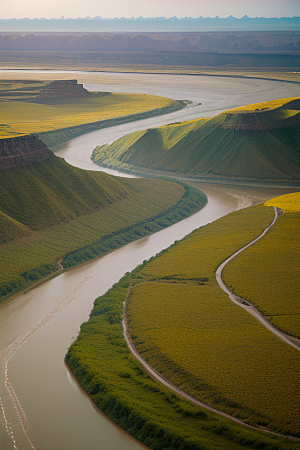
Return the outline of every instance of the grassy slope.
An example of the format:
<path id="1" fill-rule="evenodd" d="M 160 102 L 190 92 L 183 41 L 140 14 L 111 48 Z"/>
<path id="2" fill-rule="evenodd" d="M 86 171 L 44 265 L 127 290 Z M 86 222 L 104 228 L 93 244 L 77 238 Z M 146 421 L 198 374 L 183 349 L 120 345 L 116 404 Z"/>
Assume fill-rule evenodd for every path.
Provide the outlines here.
<path id="1" fill-rule="evenodd" d="M 27 166 L 19 166 L 9 170 L 1 171 L 0 184 L 0 190 L 1 194 L 0 205 L 2 212 L 33 230 L 37 230 L 74 219 L 79 216 L 92 213 L 96 210 L 126 198 L 130 194 L 124 184 L 119 179 L 96 173 L 92 171 L 85 171 L 71 166 L 58 157 L 51 155 L 47 161 Z"/>
<path id="2" fill-rule="evenodd" d="M 158 180 L 119 179 L 103 173 L 86 171 L 70 166 L 63 160 L 54 156 L 42 163 L 19 167 L 1 172 L 0 183 L 0 227 L 1 233 L 0 294 L 3 298 L 58 270 L 57 261 L 61 260 L 64 267 L 69 267 L 92 258 L 172 224 L 200 209 L 206 202 L 205 196 L 197 191 L 179 184 Z"/>
<path id="3" fill-rule="evenodd" d="M 213 179 L 252 180 L 287 182 L 299 181 L 300 157 L 299 145 L 300 139 L 300 113 L 296 111 L 285 110 L 281 109 L 256 112 L 252 109 L 266 108 L 266 102 L 260 105 L 250 105 L 249 108 L 254 118 L 270 128 L 266 132 L 256 131 L 235 130 L 233 126 L 241 121 L 241 114 L 237 111 L 232 110 L 229 121 L 226 112 L 211 119 L 197 120 L 188 123 L 176 124 L 134 133 L 118 140 L 111 144 L 98 147 L 94 150 L 92 158 L 96 163 L 106 165 L 113 165 L 137 170 L 146 168 L 154 170 L 161 170 Z M 269 107 L 280 106 L 280 102 L 270 102 Z"/>
<path id="4" fill-rule="evenodd" d="M 60 100 L 54 101 L 50 104 L 42 104 L 28 103 L 20 101 L 8 102 L 0 102 L 1 116 L 2 116 L 0 129 L 2 138 L 32 133 L 41 133 L 64 128 L 86 124 L 103 120 L 131 115 L 169 106 L 173 103 L 171 99 L 156 96 L 135 94 L 126 94 L 100 93 L 88 98 Z"/>
<path id="5" fill-rule="evenodd" d="M 299 250 L 300 246 L 299 224 L 300 214 L 300 193 L 283 196 L 267 201 L 265 206 L 276 206 L 284 210 L 284 214 L 280 216 L 276 224 L 264 238 L 239 255 L 225 267 L 223 274 L 224 281 L 232 291 L 243 298 L 248 300 L 260 310 L 276 327 L 289 334 L 300 337 L 299 305 L 300 291 L 300 282 L 299 278 L 300 268 Z"/>
<path id="6" fill-rule="evenodd" d="M 215 280 L 215 270 L 221 262 L 238 249 L 258 235 L 271 222 L 273 215 L 272 211 L 261 206 L 256 206 L 229 215 L 191 234 L 164 254 L 147 265 L 139 274 L 139 283 L 133 288 L 129 301 L 128 317 L 130 333 L 137 349 L 150 364 L 182 389 L 204 402 L 254 424 L 259 424 L 284 433 L 299 434 L 299 422 L 300 400 L 299 353 L 279 340 L 242 309 L 231 303 L 226 294 L 221 291 Z M 295 276 L 294 268 L 289 266 Z"/>
<path id="7" fill-rule="evenodd" d="M 210 278 L 206 286 L 196 285 L 200 277 L 207 274 L 207 264 L 212 248 L 218 248 L 218 257 L 224 258 L 228 252 L 242 244 L 245 239 L 250 239 L 263 228 L 264 224 L 271 220 L 271 213 L 267 208 L 256 207 L 256 211 L 260 208 L 262 223 L 257 227 L 249 226 L 245 231 L 245 236 L 238 234 L 234 236 L 237 241 L 231 239 L 227 248 L 223 252 L 220 243 L 225 240 L 215 237 L 216 225 L 219 230 L 230 232 L 233 217 L 236 217 L 239 227 L 243 227 L 247 212 L 241 211 L 239 216 L 232 215 L 195 232 L 168 250 L 162 252 L 162 256 L 152 259 L 125 276 L 103 296 L 96 300 L 89 321 L 83 324 L 77 340 L 72 344 L 66 357 L 67 363 L 82 386 L 97 406 L 122 427 L 154 450 L 172 449 L 183 450 L 230 450 L 260 448 L 278 450 L 298 448 L 298 443 L 248 430 L 198 407 L 194 406 L 155 382 L 146 375 L 128 349 L 124 340 L 121 323 L 123 302 L 130 285 L 154 276 L 159 263 L 159 275 L 190 277 L 185 275 L 187 266 L 192 271 L 191 276 L 198 279 L 193 281 L 193 289 L 214 291 L 212 285 L 214 281 Z M 220 346 L 232 334 L 240 336 L 244 329 L 246 337 L 253 338 L 253 330 L 257 331 L 257 326 L 253 326 L 252 319 L 239 312 L 233 314 L 234 326 L 226 328 L 226 319 L 229 313 L 232 319 L 232 310 L 224 295 L 220 291 L 214 302 L 213 313 L 218 314 L 219 307 L 226 316 L 221 325 L 225 327 L 226 336 L 222 335 L 215 345 Z M 257 344 L 258 356 L 256 363 L 263 364 L 266 358 L 263 350 L 274 350 L 277 356 L 283 353 L 283 348 L 277 349 L 278 340 L 270 342 L 260 351 L 259 347 L 265 338 L 268 342 L 268 335 L 259 335 Z M 252 345 L 242 336 L 234 345 L 234 349 L 242 358 L 245 349 Z M 210 245 L 206 252 L 200 254 L 198 246 L 203 245 L 210 239 Z M 211 314 L 209 306 L 211 299 L 206 295 L 202 303 L 206 302 L 205 314 Z M 244 367 L 243 374 L 238 380 L 237 385 L 248 380 Z M 188 243 L 198 236 L 197 246 L 194 250 Z M 215 264 L 209 264 L 209 276 L 214 277 Z M 193 328 L 199 328 L 199 324 L 190 315 L 188 321 L 193 320 Z M 221 368 L 218 375 L 226 379 L 226 372 Z M 197 253 L 197 264 L 191 265 L 191 259 Z M 215 334 L 216 325 L 210 329 L 209 335 Z M 168 257 L 172 255 L 172 263 L 167 265 Z M 180 259 L 184 254 L 183 266 L 179 265 Z M 187 306 L 187 298 L 184 296 L 184 310 Z M 251 373 L 260 374 L 254 366 Z M 199 261 L 204 270 L 197 270 Z M 171 301 L 168 317 L 174 306 Z M 283 363 L 279 358 L 276 369 Z M 209 359 L 210 353 L 206 351 L 205 359 Z M 206 239 L 200 238 L 201 232 L 205 234 Z M 193 344 L 193 340 L 189 340 L 188 347 Z M 225 359 L 220 352 L 216 356 Z M 270 360 L 275 361 L 274 354 Z M 155 303 L 160 304 L 157 297 Z M 184 318 L 188 314 L 184 311 Z M 189 252 L 184 251 L 188 247 Z M 294 362 L 292 357 L 291 366 Z"/>
<path id="8" fill-rule="evenodd" d="M 47 83 L 46 81 L 22 80 L 6 80 L 2 78 L 0 81 L 0 102 L 5 101 L 26 101 L 31 100 L 38 95 L 40 91 Z"/>

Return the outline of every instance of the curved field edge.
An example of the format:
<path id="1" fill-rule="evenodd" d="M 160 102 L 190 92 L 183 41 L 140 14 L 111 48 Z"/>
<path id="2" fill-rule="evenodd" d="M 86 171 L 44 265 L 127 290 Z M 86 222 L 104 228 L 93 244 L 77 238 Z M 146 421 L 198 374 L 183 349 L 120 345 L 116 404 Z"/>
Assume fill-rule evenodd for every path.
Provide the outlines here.
<path id="1" fill-rule="evenodd" d="M 60 129 L 42 133 L 38 133 L 40 139 L 50 148 L 61 144 L 69 140 L 90 132 L 106 128 L 124 124 L 148 118 L 171 113 L 180 110 L 186 106 L 185 102 L 173 100 L 171 105 L 144 112 L 98 121 Z"/>
<path id="2" fill-rule="evenodd" d="M 90 125 L 94 123 L 99 123 L 111 119 L 120 118 L 121 120 L 128 116 L 134 117 L 144 113 L 155 114 L 161 114 L 165 111 L 176 109 L 185 106 L 183 102 L 179 102 L 165 97 L 152 95 L 100 92 L 90 92 L 88 97 L 80 98 L 53 98 L 43 102 L 33 99 L 28 102 L 20 100 L 14 101 L 0 101 L 1 109 L 5 118 L 5 123 L 0 124 L 1 138 L 12 137 L 32 133 L 36 134 L 54 131 L 61 129 L 67 129 L 82 125 Z M 2 84 L 4 80 L 0 81 L 0 94 L 4 92 Z"/>
<path id="3" fill-rule="evenodd" d="M 38 266 L 24 271 L 19 275 L 1 282 L 0 287 L 0 301 L 28 288 L 36 283 L 56 274 L 62 270 L 85 262 L 121 247 L 129 243 L 165 228 L 193 214 L 205 206 L 207 202 L 207 198 L 202 192 L 183 183 L 177 182 L 184 190 L 184 192 L 177 202 L 167 209 L 153 216 L 149 215 L 145 219 L 128 226 L 116 229 L 112 232 L 102 232 L 101 238 L 97 240 L 93 240 L 86 245 L 76 248 L 76 234 L 85 232 L 89 229 L 95 227 L 91 215 L 81 219 L 82 225 L 74 223 L 74 229 L 69 230 L 74 236 L 73 249 L 60 257 L 58 262 L 53 260 L 53 255 L 47 256 L 47 251 L 45 258 L 47 262 Z M 54 239 L 55 229 L 49 231 L 45 230 L 45 237 L 40 233 L 43 239 L 50 242 Z M 126 216 L 137 213 L 130 210 L 130 205 L 126 208 L 125 204 L 125 212 L 122 208 L 125 222 Z M 38 240 L 33 248 L 32 253 L 41 252 L 42 247 Z M 19 243 L 16 244 L 16 251 L 22 255 L 26 249 L 26 241 L 25 248 L 19 247 Z M 67 237 L 64 235 L 69 232 L 67 230 L 61 234 L 62 244 L 66 244 Z M 113 220 L 114 214 L 112 214 L 109 223 L 105 224 L 107 229 L 112 228 L 111 220 Z M 96 235 L 93 228 L 90 240 Z M 53 246 L 59 249 L 59 241 Z M 72 226 L 66 223 L 65 228 Z M 7 258 L 11 259 L 12 256 L 8 254 Z M 1 264 L 5 264 L 4 257 Z M 119 216 L 121 212 L 115 212 Z M 126 203 L 126 200 L 120 203 Z"/>
<path id="4" fill-rule="evenodd" d="M 273 221 L 273 210 L 258 205 L 229 215 L 192 233 L 139 271 L 136 282 L 132 288 L 128 303 L 127 318 L 130 335 L 138 352 L 152 367 L 185 392 L 200 401 L 254 425 L 259 425 L 284 434 L 299 435 L 298 417 L 299 409 L 299 352 L 286 345 L 261 325 L 251 316 L 238 306 L 234 305 L 219 287 L 215 279 L 215 269 L 237 250 L 258 236 Z"/>
<path id="5" fill-rule="evenodd" d="M 182 450 L 253 449 L 261 448 L 272 450 L 297 449 L 299 444 L 276 436 L 268 436 L 263 433 L 249 430 L 190 403 L 151 379 L 142 369 L 127 347 L 122 331 L 122 318 L 123 304 L 129 287 L 147 261 L 132 272 L 127 274 L 105 294 L 96 300 L 88 322 L 82 324 L 78 338 L 70 347 L 66 356 L 66 362 L 81 386 L 99 408 L 109 417 L 129 433 L 154 450 L 173 449 Z"/>
<path id="6" fill-rule="evenodd" d="M 299 230 L 300 216 L 300 193 L 281 196 L 266 202 L 264 206 L 276 206 L 281 208 L 284 212 L 272 228 L 263 239 L 241 253 L 224 268 L 223 275 L 224 282 L 233 292 L 251 303 L 278 329 L 296 338 L 300 337 L 299 305 L 300 291 L 300 282 L 298 274 L 300 273 L 300 260 L 299 256 L 300 240 Z"/>

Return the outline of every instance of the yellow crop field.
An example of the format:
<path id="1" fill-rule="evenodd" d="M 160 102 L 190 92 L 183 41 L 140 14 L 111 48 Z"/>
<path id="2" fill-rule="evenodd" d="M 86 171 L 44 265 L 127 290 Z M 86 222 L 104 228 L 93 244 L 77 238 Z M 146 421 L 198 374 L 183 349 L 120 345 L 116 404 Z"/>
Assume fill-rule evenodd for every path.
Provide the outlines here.
<path id="1" fill-rule="evenodd" d="M 300 212 L 300 192 L 295 192 L 297 193 L 292 193 L 273 198 L 269 200 L 264 203 L 265 206 L 272 206 L 280 208 L 284 212 Z"/>
<path id="2" fill-rule="evenodd" d="M 140 270 L 130 295 L 127 315 L 130 333 L 137 349 L 150 364 L 179 387 L 205 403 L 255 424 L 285 433 L 298 434 L 299 430 L 300 395 L 299 352 L 283 343 L 243 310 L 231 302 L 218 286 L 215 279 L 215 271 L 219 264 L 236 250 L 257 236 L 273 219 L 272 209 L 259 205 L 229 215 L 194 232 Z"/>
<path id="3" fill-rule="evenodd" d="M 172 104 L 172 100 L 167 98 L 150 95 L 132 94 L 120 94 L 108 93 L 101 96 L 94 96 L 89 98 L 73 99 L 58 101 L 54 104 L 49 105 L 23 102 L 0 102 L 1 118 L 0 134 L 2 138 L 31 133 L 39 133 L 95 122 L 102 120 L 130 115 L 168 106 Z"/>
<path id="4" fill-rule="evenodd" d="M 240 111 L 252 111 L 266 109 L 272 109 L 277 108 L 293 100 L 295 100 L 299 97 L 291 97 L 289 98 L 279 99 L 268 101 L 251 104 L 240 107 L 234 108 L 228 111 L 231 111 L 229 112 Z"/>
<path id="5" fill-rule="evenodd" d="M 172 263 L 170 263 L 169 253 L 165 254 L 151 262 L 140 274 L 144 278 L 149 279 L 157 277 L 162 278 L 168 276 L 184 279 L 207 277 L 212 280 L 215 276 L 215 271 L 219 264 L 230 255 L 247 243 L 256 237 L 272 222 L 274 215 L 274 210 L 257 205 L 251 208 L 251 215 L 249 209 L 245 209 L 238 212 L 229 214 L 221 220 L 214 222 L 207 227 L 192 233 L 182 240 L 179 245 L 172 249 Z M 213 265 L 209 263 L 212 257 L 214 258 Z M 203 246 L 203 240 L 207 240 L 205 246 Z M 232 217 L 234 217 L 234 227 L 233 224 Z"/>
<path id="6" fill-rule="evenodd" d="M 300 193 L 292 193 L 266 201 L 265 206 L 277 206 L 285 212 L 265 237 L 239 255 L 226 266 L 223 273 L 223 279 L 233 292 L 249 301 L 256 307 L 279 329 L 293 336 L 300 337 L 300 313 L 299 309 L 300 287 L 300 235 L 299 231 L 300 217 Z"/>

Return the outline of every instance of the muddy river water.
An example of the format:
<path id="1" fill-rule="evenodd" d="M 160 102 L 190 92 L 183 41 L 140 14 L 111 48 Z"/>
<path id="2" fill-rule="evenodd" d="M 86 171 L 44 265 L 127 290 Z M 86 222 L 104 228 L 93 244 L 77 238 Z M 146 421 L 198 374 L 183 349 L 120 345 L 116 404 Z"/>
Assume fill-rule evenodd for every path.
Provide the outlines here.
<path id="1" fill-rule="evenodd" d="M 7 450 L 13 449 L 24 450 L 38 448 L 42 450 L 131 450 L 146 448 L 114 424 L 95 408 L 73 379 L 64 364 L 64 357 L 70 344 L 77 336 L 81 323 L 87 320 L 95 298 L 102 294 L 126 272 L 195 229 L 236 210 L 292 190 L 287 188 L 241 187 L 191 183 L 201 189 L 208 196 L 208 204 L 198 213 L 164 230 L 125 246 L 111 253 L 68 271 L 26 293 L 0 303 L 0 390 L 1 394 L 0 449 Z M 130 131 L 184 119 L 191 116 L 200 117 L 211 115 L 212 111 L 267 99 L 300 95 L 299 85 L 259 80 L 229 79 L 202 77 L 152 75 L 124 74 L 115 74 L 53 73 L 46 72 L 48 78 L 75 78 L 88 84 L 88 89 L 128 92 L 155 93 L 173 98 L 190 99 L 196 105 L 167 116 L 159 117 L 94 132 L 72 140 L 56 151 L 58 155 L 64 157 L 71 163 L 79 167 L 100 170 L 88 160 L 92 150 L 97 144 L 109 142 Z M 11 77 L 27 78 L 42 77 L 40 72 L 12 72 Z M 200 99 L 208 99 L 199 106 Z M 232 89 L 231 96 L 225 91 Z"/>

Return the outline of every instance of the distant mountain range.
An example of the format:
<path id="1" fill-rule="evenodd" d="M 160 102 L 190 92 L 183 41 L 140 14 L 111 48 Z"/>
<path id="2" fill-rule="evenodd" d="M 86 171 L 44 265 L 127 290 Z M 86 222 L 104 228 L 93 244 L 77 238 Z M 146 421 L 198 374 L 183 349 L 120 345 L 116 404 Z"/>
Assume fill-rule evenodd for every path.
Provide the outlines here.
<path id="1" fill-rule="evenodd" d="M 163 17 L 149 18 L 140 17 L 136 18 L 117 18 L 109 19 L 98 17 L 91 18 L 90 17 L 71 19 L 73 18 L 48 19 L 44 18 L 38 19 L 31 19 L 27 18 L 17 19 L 0 19 L 0 26 L 1 32 L 26 31 L 87 31 L 91 32 L 112 31 L 116 32 L 167 31 L 218 31 L 222 30 L 227 31 L 234 30 L 232 31 L 287 30 L 300 30 L 300 17 L 264 18 L 266 17 L 252 18 L 245 16 L 239 19 L 232 16 L 225 18 L 216 17 L 214 18 L 204 17 L 194 18 L 190 17 L 180 18 L 175 17 L 167 18 Z"/>
<path id="2" fill-rule="evenodd" d="M 119 52 L 171 52 L 224 53 L 233 54 L 238 53 L 249 54 L 286 54 L 300 54 L 300 32 L 291 31 L 263 32 L 202 32 L 170 32 L 161 33 L 157 32 L 149 33 L 111 33 L 107 32 L 97 33 L 93 32 L 89 33 L 69 32 L 61 33 L 41 33 L 37 32 L 25 33 L 6 33 L 0 34 L 0 50 L 5 51 L 58 51 Z"/>

